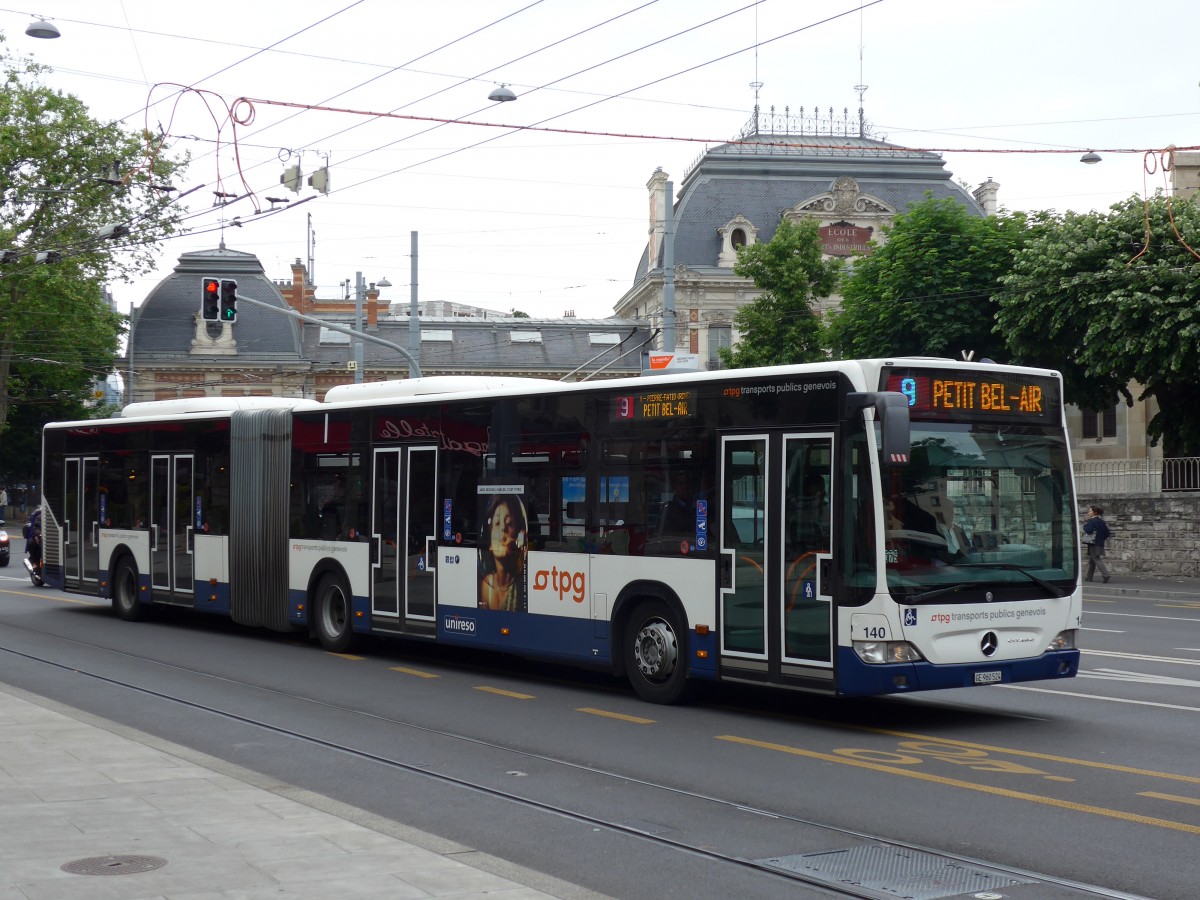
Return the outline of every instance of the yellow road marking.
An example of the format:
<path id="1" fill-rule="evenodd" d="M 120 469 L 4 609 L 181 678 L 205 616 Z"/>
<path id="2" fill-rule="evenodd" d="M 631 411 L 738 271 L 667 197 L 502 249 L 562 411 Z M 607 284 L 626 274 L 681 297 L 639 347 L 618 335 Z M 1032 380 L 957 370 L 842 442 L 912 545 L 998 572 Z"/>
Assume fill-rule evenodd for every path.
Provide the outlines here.
<path id="1" fill-rule="evenodd" d="M 101 606 L 108 605 L 108 601 L 99 598 L 95 598 L 91 600 L 85 599 L 77 599 L 50 595 L 44 592 L 23 591 L 4 588 L 0 588 L 0 593 L 7 594 L 45 599 L 57 602 L 71 603 L 80 605 L 95 606 Z"/>
<path id="2" fill-rule="evenodd" d="M 329 655 L 339 658 L 355 661 L 360 661 L 366 658 L 364 657 L 350 654 L 338 653 L 334 653 L 330 652 Z"/>
<path id="3" fill-rule="evenodd" d="M 654 724 L 655 720 L 646 718 L 628 715 L 592 708 L 584 707 L 586 708 L 578 708 L 577 711 L 585 713 L 629 722 L 637 724 Z"/>
<path id="4" fill-rule="evenodd" d="M 512 698 L 525 700 L 530 699 L 536 699 L 535 695 L 531 695 L 487 686 L 476 686 L 475 689 L 481 691 Z"/>
<path id="5" fill-rule="evenodd" d="M 1200 805 L 1200 798 L 1187 797 L 1157 792 L 1140 792 L 1139 796 L 1165 800 L 1195 805 Z"/>
<path id="6" fill-rule="evenodd" d="M 439 675 L 405 667 L 391 667 L 391 670 L 410 675 L 422 678 L 430 679 L 440 677 Z"/>
<path id="7" fill-rule="evenodd" d="M 1172 604 L 1160 603 L 1155 605 L 1161 608 L 1169 608 L 1192 609 L 1190 610 L 1200 609 L 1200 604 Z"/>
<path id="8" fill-rule="evenodd" d="M 1112 600 L 1099 599 L 1084 597 L 1084 602 L 1095 603 L 1114 603 L 1118 601 Z"/>
<path id="9" fill-rule="evenodd" d="M 1200 835 L 1200 826 L 1140 815 L 1013 790 L 974 783 L 876 763 L 730 735 L 717 735 L 716 739 L 824 761 L 838 763 L 969 790 L 1127 821 Z"/>
<path id="10" fill-rule="evenodd" d="M 1004 754 L 1124 773 L 1200 784 L 1200 777 L 1181 775 L 1142 769 L 1114 764 L 1091 761 L 996 746 L 882 729 L 862 728 L 861 730 L 884 735 L 931 742 Z"/>

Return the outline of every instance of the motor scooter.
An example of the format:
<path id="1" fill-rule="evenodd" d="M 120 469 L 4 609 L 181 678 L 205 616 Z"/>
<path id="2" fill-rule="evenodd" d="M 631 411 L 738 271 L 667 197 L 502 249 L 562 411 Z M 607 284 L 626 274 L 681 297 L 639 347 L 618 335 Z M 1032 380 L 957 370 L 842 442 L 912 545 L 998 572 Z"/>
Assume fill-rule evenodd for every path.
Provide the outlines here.
<path id="1" fill-rule="evenodd" d="M 43 575 L 42 540 L 40 527 L 35 526 L 31 535 L 26 542 L 26 552 L 22 562 L 31 579 L 32 584 L 36 587 L 46 586 Z"/>

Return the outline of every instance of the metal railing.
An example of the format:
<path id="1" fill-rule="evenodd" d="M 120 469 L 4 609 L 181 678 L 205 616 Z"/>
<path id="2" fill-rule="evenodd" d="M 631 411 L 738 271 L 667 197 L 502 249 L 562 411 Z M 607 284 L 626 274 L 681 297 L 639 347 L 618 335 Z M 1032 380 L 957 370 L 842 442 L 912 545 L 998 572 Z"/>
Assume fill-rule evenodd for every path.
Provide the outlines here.
<path id="1" fill-rule="evenodd" d="M 1077 495 L 1081 497 L 1132 494 L 1155 494 L 1181 492 L 1200 492 L 1200 457 L 1179 457 L 1181 458 L 1096 460 L 1074 462 Z"/>

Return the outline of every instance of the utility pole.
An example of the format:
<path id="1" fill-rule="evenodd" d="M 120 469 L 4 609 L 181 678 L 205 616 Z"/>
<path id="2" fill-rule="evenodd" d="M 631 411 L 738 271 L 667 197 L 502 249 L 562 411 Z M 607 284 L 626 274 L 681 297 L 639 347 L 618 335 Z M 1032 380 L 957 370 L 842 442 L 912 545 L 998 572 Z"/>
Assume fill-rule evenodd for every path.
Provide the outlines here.
<path id="1" fill-rule="evenodd" d="M 418 292 L 418 231 L 412 231 L 410 235 L 410 320 L 409 327 L 410 377 L 419 377 L 413 373 L 420 355 L 420 334 Z"/>
<path id="2" fill-rule="evenodd" d="M 363 325 L 362 318 L 365 287 L 361 271 L 356 272 L 355 295 L 355 331 L 361 335 L 363 331 Z M 355 383 L 360 384 L 363 380 L 364 354 L 362 342 L 360 338 L 354 342 L 355 372 Z"/>

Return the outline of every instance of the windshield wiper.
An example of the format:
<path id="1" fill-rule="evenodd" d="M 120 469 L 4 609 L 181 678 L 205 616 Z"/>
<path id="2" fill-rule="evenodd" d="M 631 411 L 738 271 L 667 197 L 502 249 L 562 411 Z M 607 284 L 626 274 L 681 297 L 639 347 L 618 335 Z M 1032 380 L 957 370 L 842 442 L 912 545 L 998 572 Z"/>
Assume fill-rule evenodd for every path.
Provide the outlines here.
<path id="1" fill-rule="evenodd" d="M 901 602 L 906 605 L 915 605 L 936 597 L 957 592 L 972 587 L 980 586 L 975 582 L 965 582 L 940 588 L 930 590 L 910 595 L 903 598 Z"/>
<path id="2" fill-rule="evenodd" d="M 1027 569 L 1017 564 L 1009 563 L 993 562 L 989 563 L 972 563 L 960 564 L 965 568 L 984 568 L 1014 570 L 1019 572 L 1041 587 L 1050 592 L 1053 597 L 1058 598 L 1065 596 L 1063 592 L 1051 583 L 1034 574 Z"/>

